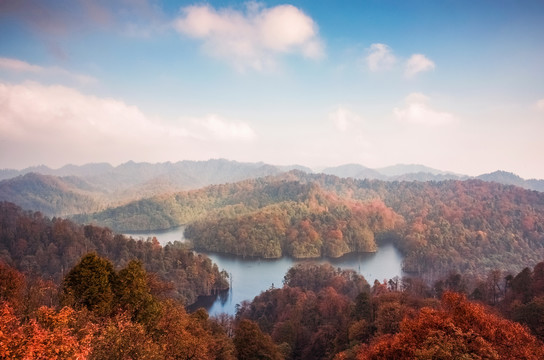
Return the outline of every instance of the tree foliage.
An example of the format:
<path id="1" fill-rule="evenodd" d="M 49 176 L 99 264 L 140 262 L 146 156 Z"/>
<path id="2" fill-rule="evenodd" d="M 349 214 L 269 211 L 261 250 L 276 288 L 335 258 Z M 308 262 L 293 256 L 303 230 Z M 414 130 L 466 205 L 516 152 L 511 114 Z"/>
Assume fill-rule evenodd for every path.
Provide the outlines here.
<path id="1" fill-rule="evenodd" d="M 252 321 L 244 319 L 238 324 L 233 341 L 236 349 L 236 356 L 238 360 L 277 360 L 281 359 L 280 353 L 276 346 L 268 335 L 262 333 L 257 324 Z"/>
<path id="2" fill-rule="evenodd" d="M 162 247 L 151 239 L 145 240 L 137 240 L 114 234 L 111 230 L 93 225 L 78 225 L 69 220 L 57 218 L 50 219 L 37 212 L 27 212 L 10 203 L 0 202 L 0 260 L 26 273 L 41 274 L 43 278 L 59 283 L 84 254 L 95 251 L 97 255 L 111 259 L 114 267 L 125 267 L 132 259 L 138 259 L 146 271 L 156 273 L 163 282 L 172 284 L 171 295 L 187 303 L 193 303 L 199 295 L 208 295 L 219 290 L 228 288 L 228 282 L 225 273 L 220 272 L 216 265 L 204 255 L 196 255 L 179 242 Z"/>
<path id="3" fill-rule="evenodd" d="M 234 360 L 234 346 L 223 327 L 209 318 L 205 310 L 200 310 L 192 314 L 187 314 L 182 304 L 171 299 L 154 299 L 144 282 L 148 276 L 137 261 L 130 262 L 127 267 L 109 277 L 112 263 L 94 254 L 88 254 L 70 271 L 64 284 L 65 302 L 68 297 L 73 301 L 66 306 L 55 308 L 42 305 L 34 314 L 18 313 L 11 303 L 15 298 L 5 298 L 0 303 L 0 358 L 5 359 L 144 359 L 148 360 L 169 359 L 215 359 Z M 0 284 L 0 292 L 5 294 L 12 281 L 5 281 Z M 114 294 L 109 302 L 98 300 L 103 292 Z M 21 274 L 9 267 L 8 275 L 17 280 Z M 107 273 L 108 286 L 96 281 Z M 81 281 L 80 285 L 74 286 L 75 279 Z M 92 274 L 90 269 L 97 271 L 99 276 Z M 153 316 L 153 322 L 147 317 L 151 312 Z M 155 305 L 148 310 L 148 305 Z"/>
<path id="4" fill-rule="evenodd" d="M 297 258 L 339 257 L 349 252 L 372 252 L 377 250 L 376 236 L 399 228 L 402 224 L 401 218 L 379 200 L 365 202 L 341 199 L 331 192 L 325 191 L 315 184 L 300 188 L 302 192 L 292 197 L 297 200 L 279 201 L 263 207 L 256 208 L 243 204 L 239 205 L 233 210 L 225 208 L 212 212 L 203 218 L 188 225 L 185 231 L 185 236 L 191 239 L 196 249 L 224 252 L 245 256 L 255 256 L 269 258 L 275 258 L 287 255 Z"/>
<path id="5" fill-rule="evenodd" d="M 117 280 L 117 275 L 114 270 L 112 263 L 108 260 L 100 257 L 95 253 L 89 253 L 83 257 L 77 265 L 68 273 L 63 282 L 63 303 L 77 308 L 84 307 L 100 315 L 109 315 L 113 310 L 115 299 L 115 288 Z"/>
<path id="6" fill-rule="evenodd" d="M 193 240 L 197 248 L 248 256 L 277 257 L 288 255 L 295 257 L 339 256 L 347 252 L 375 250 L 381 239 L 393 240 L 398 248 L 405 254 L 404 270 L 432 281 L 442 278 L 453 272 L 477 276 L 498 268 L 511 272 L 520 272 L 519 264 L 533 266 L 544 257 L 544 193 L 527 190 L 513 186 L 475 180 L 451 180 L 436 182 L 359 180 L 339 178 L 331 175 L 291 172 L 283 175 L 209 187 L 146 199 L 90 216 L 85 219 L 124 229 L 157 229 L 187 224 L 187 236 Z"/>
<path id="7" fill-rule="evenodd" d="M 392 336 L 388 334 L 377 339 L 368 347 L 364 347 L 358 355 L 358 359 L 508 359 L 541 359 L 544 355 L 544 349 L 541 343 L 524 328 L 518 324 L 498 317 L 489 312 L 481 305 L 468 302 L 464 296 L 454 293 L 447 292 L 443 296 L 441 309 L 422 308 L 414 318 L 406 318 L 402 321 L 399 332 Z"/>

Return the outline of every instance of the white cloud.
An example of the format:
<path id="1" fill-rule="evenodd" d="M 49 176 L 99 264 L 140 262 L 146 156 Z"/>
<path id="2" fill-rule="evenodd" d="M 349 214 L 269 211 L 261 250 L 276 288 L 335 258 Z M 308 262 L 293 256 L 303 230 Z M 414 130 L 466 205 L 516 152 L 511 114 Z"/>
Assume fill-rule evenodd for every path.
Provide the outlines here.
<path id="1" fill-rule="evenodd" d="M 362 118 L 357 114 L 346 108 L 341 106 L 340 106 L 334 111 L 329 114 L 329 119 L 332 120 L 336 127 L 339 131 L 344 132 L 348 131 L 354 125 L 361 122 Z"/>
<path id="2" fill-rule="evenodd" d="M 59 67 L 45 67 L 33 64 L 17 59 L 0 57 L 0 69 L 4 69 L 10 71 L 29 73 L 48 76 L 60 76 L 74 80 L 82 84 L 89 84 L 98 82 L 95 78 L 85 75 L 71 72 Z"/>
<path id="3" fill-rule="evenodd" d="M 374 72 L 391 69 L 397 60 L 391 48 L 387 44 L 375 43 L 377 44 L 372 44 L 368 50 L 368 56 L 366 57 L 366 61 L 370 70 Z"/>
<path id="4" fill-rule="evenodd" d="M 412 93 L 405 98 L 405 106 L 402 108 L 394 108 L 393 112 L 396 117 L 401 121 L 408 123 L 428 125 L 442 125 L 450 123 L 455 119 L 454 115 L 450 113 L 437 111 L 429 106 L 430 98 L 420 93 Z"/>
<path id="5" fill-rule="evenodd" d="M 155 136 L 162 130 L 158 128 L 136 107 L 128 105 L 121 101 L 112 99 L 105 99 L 83 94 L 76 90 L 61 85 L 46 86 L 33 82 L 27 82 L 19 85 L 0 84 L 0 125 L 3 137 L 8 137 L 32 140 L 44 139 L 50 137 L 56 141 L 64 141 L 77 143 L 81 139 L 84 143 L 94 141 L 101 137 L 119 138 L 129 140 L 136 140 L 141 135 Z"/>
<path id="6" fill-rule="evenodd" d="M 180 120 L 174 123 L 147 116 L 139 108 L 118 100 L 87 95 L 68 87 L 58 85 L 47 86 L 33 82 L 26 82 L 18 85 L 0 83 L 0 162 L 5 166 L 15 166 L 19 164 L 35 165 L 55 162 L 59 164 L 103 161 L 120 162 L 134 159 L 142 161 L 158 161 L 175 160 L 181 158 L 208 158 L 220 153 L 226 156 L 243 151 L 245 145 L 257 136 L 248 123 L 227 120 L 216 115 L 207 116 L 200 119 L 192 119 Z"/>
<path id="7" fill-rule="evenodd" d="M 306 57 L 314 59 L 322 57 L 324 52 L 321 40 L 318 36 L 317 26 L 313 20 L 299 9 L 291 5 L 280 5 L 270 8 L 266 8 L 253 2 L 247 5 L 247 10 L 243 12 L 228 8 L 217 10 L 209 5 L 195 5 L 182 8 L 182 16 L 175 20 L 174 25 L 177 31 L 187 36 L 202 40 L 205 51 L 218 58 L 225 58 L 239 69 L 252 68 L 258 70 L 263 70 L 275 66 L 277 54 L 294 53 L 299 53 Z"/>
<path id="8" fill-rule="evenodd" d="M 536 108 L 540 111 L 543 111 L 544 113 L 544 98 L 539 100 L 538 100 L 536 104 Z"/>
<path id="9" fill-rule="evenodd" d="M 422 54 L 413 54 L 407 61 L 405 67 L 405 76 L 409 78 L 414 77 L 417 73 L 433 70 L 435 67 L 435 63 Z"/>
<path id="10" fill-rule="evenodd" d="M 26 62 L 17 59 L 7 58 L 2 57 L 0 60 L 0 68 L 14 71 L 23 72 L 34 72 L 36 73 L 41 72 L 44 70 L 42 66 L 32 65 Z"/>
<path id="11" fill-rule="evenodd" d="M 240 121 L 234 121 L 230 122 L 216 115 L 209 115 L 201 119 L 193 119 L 193 123 L 206 130 L 206 131 L 212 138 L 222 140 L 233 140 L 240 141 L 238 140 L 248 141 L 256 138 L 256 134 L 248 124 Z"/>

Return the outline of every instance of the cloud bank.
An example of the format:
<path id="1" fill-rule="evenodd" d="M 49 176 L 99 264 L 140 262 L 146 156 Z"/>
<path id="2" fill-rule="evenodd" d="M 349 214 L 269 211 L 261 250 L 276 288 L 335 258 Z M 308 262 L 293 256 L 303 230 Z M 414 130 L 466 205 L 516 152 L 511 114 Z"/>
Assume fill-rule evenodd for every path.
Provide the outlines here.
<path id="1" fill-rule="evenodd" d="M 404 101 L 405 103 L 404 107 L 400 108 L 394 108 L 393 112 L 397 119 L 405 123 L 418 124 L 432 126 L 444 125 L 453 122 L 455 118 L 453 114 L 447 112 L 443 112 L 435 110 L 429 105 L 430 101 L 430 98 L 420 93 L 412 93 L 406 97 Z"/>
<path id="2" fill-rule="evenodd" d="M 227 8 L 217 10 L 209 5 L 195 5 L 182 8 L 182 15 L 174 21 L 174 27 L 180 34 L 201 40 L 204 51 L 215 57 L 227 60 L 240 70 L 251 68 L 257 70 L 266 70 L 275 66 L 277 56 L 281 54 L 294 53 L 302 54 L 306 58 L 317 59 L 322 57 L 324 53 L 322 42 L 318 35 L 318 29 L 316 23 L 307 15 L 299 9 L 291 5 L 280 5 L 269 8 L 265 8 L 255 3 L 249 3 L 245 12 Z"/>
<path id="3" fill-rule="evenodd" d="M 229 122 L 217 115 L 213 114 L 199 119 L 193 119 L 193 123 L 202 129 L 203 129 L 214 139 L 224 140 L 231 141 L 229 140 L 238 141 L 250 141 L 256 138 L 256 134 L 250 126 L 246 123 L 238 121 Z"/>
<path id="4" fill-rule="evenodd" d="M 92 84 L 98 82 L 95 78 L 90 76 L 71 72 L 59 67 L 45 67 L 33 64 L 17 59 L 0 57 L 0 69 L 16 72 L 29 73 L 40 75 L 50 76 L 68 78 L 82 84 Z"/>
<path id="5" fill-rule="evenodd" d="M 257 136 L 253 129 L 245 122 L 228 120 L 216 115 L 205 116 L 201 118 L 181 119 L 175 122 L 167 122 L 147 116 L 138 108 L 118 100 L 87 95 L 68 87 L 58 85 L 48 86 L 33 82 L 26 82 L 18 85 L 0 83 L 0 159 L 3 164 L 21 164 L 34 165 L 54 159 L 60 164 L 103 161 L 114 162 L 121 162 L 136 158 L 148 161 L 164 161 L 181 157 L 208 158 L 222 151 L 227 157 L 230 151 L 236 151 L 253 141 Z"/>
<path id="6" fill-rule="evenodd" d="M 329 114 L 329 118 L 334 124 L 337 129 L 342 132 L 346 132 L 356 124 L 361 123 L 362 119 L 359 115 L 344 107 L 340 106 L 334 111 Z"/>

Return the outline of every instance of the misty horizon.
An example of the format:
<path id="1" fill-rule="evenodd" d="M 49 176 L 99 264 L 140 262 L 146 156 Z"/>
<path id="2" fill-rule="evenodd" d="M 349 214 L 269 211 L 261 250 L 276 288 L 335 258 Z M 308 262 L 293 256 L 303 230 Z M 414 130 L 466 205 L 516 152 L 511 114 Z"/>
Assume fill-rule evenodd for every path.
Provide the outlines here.
<path id="1" fill-rule="evenodd" d="M 233 2 L 183 3 L 166 0 L 130 2 L 69 2 L 23 0 L 0 4 L 0 168 L 20 169 L 41 164 L 52 167 L 97 162 L 121 164 L 131 160 L 154 163 L 184 159 L 196 161 L 218 158 L 273 164 L 301 164 L 314 169 L 345 164 L 360 164 L 373 169 L 399 164 L 418 164 L 472 176 L 501 169 L 527 178 L 544 178 L 542 163 L 544 123 L 544 55 L 540 34 L 544 33 L 544 5 L 540 0 L 517 3 L 502 1 L 423 3 L 417 1 L 344 3 L 340 7 L 303 0 L 280 5 L 276 2 Z"/>

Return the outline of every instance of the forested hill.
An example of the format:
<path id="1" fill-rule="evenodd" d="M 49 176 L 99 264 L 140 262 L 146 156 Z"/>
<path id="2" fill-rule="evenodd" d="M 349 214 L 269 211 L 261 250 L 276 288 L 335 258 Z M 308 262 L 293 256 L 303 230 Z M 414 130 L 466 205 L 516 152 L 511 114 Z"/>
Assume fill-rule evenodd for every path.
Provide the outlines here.
<path id="1" fill-rule="evenodd" d="M 534 265 L 544 258 L 544 194 L 515 187 L 475 180 L 432 182 L 390 182 L 374 180 L 343 179 L 329 175 L 313 175 L 295 171 L 278 176 L 208 187 L 203 189 L 166 195 L 147 199 L 78 219 L 85 222 L 93 222 L 120 230 L 145 230 L 166 228 L 183 224 L 188 225 L 187 234 L 198 248 L 251 256 L 275 257 L 286 255 L 298 257 L 337 256 L 354 251 L 373 251 L 376 247 L 376 239 L 384 238 L 393 239 L 405 255 L 404 270 L 436 278 L 452 271 L 479 274 L 500 267 L 512 272 L 520 270 L 518 264 Z"/>
<path id="2" fill-rule="evenodd" d="M 106 192 L 89 184 L 80 178 L 74 176 L 64 177 L 59 177 L 34 173 L 28 173 L 11 179 L 0 181 L 0 200 L 12 202 L 26 209 L 37 211 L 50 215 L 63 216 L 85 212 L 90 212 L 102 210 L 106 201 Z"/>
<path id="3" fill-rule="evenodd" d="M 93 212 L 124 205 L 132 201 L 148 198 L 159 195 L 200 188 L 211 185 L 229 183 L 269 176 L 277 176 L 293 169 L 312 174 L 312 169 L 297 165 L 287 166 L 278 166 L 262 163 L 245 163 L 220 159 L 204 161 L 181 161 L 174 163 L 144 163 L 128 162 L 115 167 L 105 163 L 80 165 L 82 166 L 68 165 L 58 169 L 52 169 L 45 166 L 33 167 L 21 170 L 0 169 L 0 201 L 12 202 L 27 210 L 39 211 L 48 216 L 68 216 L 76 214 Z M 380 169 L 370 169 L 358 164 L 349 164 L 332 168 L 322 169 L 324 173 L 341 177 L 350 177 L 358 180 L 371 179 L 394 181 L 428 181 L 465 180 L 470 177 L 441 171 L 420 165 L 398 165 Z M 481 180 L 517 186 L 533 190 L 544 191 L 544 180 L 525 180 L 514 174 L 501 171 L 479 176 Z"/>
<path id="4" fill-rule="evenodd" d="M 297 166 L 275 166 L 262 163 L 244 163 L 219 159 L 204 161 L 182 161 L 175 163 L 160 163 L 154 164 L 130 162 L 114 167 L 108 164 L 90 164 L 79 166 L 67 165 L 59 169 L 53 169 L 43 166 L 29 168 L 20 171 L 12 170 L 0 170 L 0 200 L 12 202 L 28 210 L 39 211 L 48 216 L 62 216 L 99 211 L 112 206 L 118 206 L 131 201 L 160 194 L 199 188 L 213 184 L 232 182 L 278 174 L 296 168 L 311 171 L 310 169 Z"/>
<path id="5" fill-rule="evenodd" d="M 93 251 L 112 260 L 115 266 L 124 267 L 133 259 L 141 260 L 146 270 L 155 274 L 172 289 L 170 295 L 186 303 L 193 303 L 199 295 L 207 295 L 214 291 L 229 288 L 225 273 L 221 273 L 215 264 L 204 255 L 195 255 L 178 242 L 161 247 L 156 239 L 150 241 L 134 240 L 121 235 L 114 235 L 111 230 L 91 225 L 79 225 L 65 219 L 44 217 L 41 213 L 24 211 L 12 203 L 0 202 L 0 263 L 4 262 L 28 274 L 34 274 L 58 284 L 83 255 Z"/>
<path id="6" fill-rule="evenodd" d="M 118 206 L 131 201 L 160 194 L 199 188 L 213 184 L 218 184 L 278 174 L 293 169 L 312 170 L 298 166 L 275 166 L 262 163 L 244 163 L 220 159 L 204 161 L 182 161 L 174 163 L 144 163 L 128 162 L 115 167 L 108 164 L 89 164 L 80 166 L 68 165 L 58 169 L 53 169 L 43 166 L 28 168 L 20 171 L 12 170 L 0 170 L 0 200 L 13 202 L 27 210 L 38 210 L 48 216 L 63 216 L 96 211 L 113 206 Z"/>
<path id="7" fill-rule="evenodd" d="M 446 275 L 449 270 L 470 274 L 483 274 L 491 269 L 502 268 L 513 273 L 522 269 L 519 264 L 525 263 L 533 266 L 544 258 L 544 193 L 513 186 L 477 180 L 452 180 L 437 182 L 392 182 L 361 180 L 355 181 L 320 175 L 314 176 L 301 175 L 301 179 L 318 183 L 325 189 L 332 191 L 342 197 L 365 200 L 378 198 L 404 220 L 404 227 L 396 233 L 396 244 L 405 253 L 404 270 L 435 278 Z"/>

